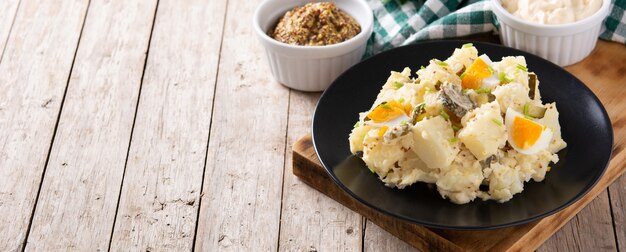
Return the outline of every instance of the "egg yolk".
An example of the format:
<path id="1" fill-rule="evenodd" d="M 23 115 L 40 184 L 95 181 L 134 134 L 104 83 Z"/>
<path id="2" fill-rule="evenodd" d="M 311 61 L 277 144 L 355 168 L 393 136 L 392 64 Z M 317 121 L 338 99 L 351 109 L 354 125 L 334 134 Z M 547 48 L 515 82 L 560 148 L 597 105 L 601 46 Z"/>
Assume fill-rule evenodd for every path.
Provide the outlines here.
<path id="1" fill-rule="evenodd" d="M 480 58 L 477 58 L 464 73 L 462 80 L 462 87 L 466 89 L 475 89 L 480 88 L 483 79 L 487 78 L 492 75 L 492 74 L 487 63 Z"/>
<path id="2" fill-rule="evenodd" d="M 411 108 L 410 104 L 404 105 L 396 101 L 392 101 L 380 104 L 366 116 L 376 123 L 380 123 L 389 121 L 401 116 L 410 114 Z"/>
<path id="3" fill-rule="evenodd" d="M 511 126 L 511 133 L 512 139 L 515 144 L 516 145 L 523 150 L 525 150 L 533 146 L 537 141 L 540 137 L 543 131 L 544 127 L 541 125 L 531 120 L 524 118 L 516 116 Z"/>

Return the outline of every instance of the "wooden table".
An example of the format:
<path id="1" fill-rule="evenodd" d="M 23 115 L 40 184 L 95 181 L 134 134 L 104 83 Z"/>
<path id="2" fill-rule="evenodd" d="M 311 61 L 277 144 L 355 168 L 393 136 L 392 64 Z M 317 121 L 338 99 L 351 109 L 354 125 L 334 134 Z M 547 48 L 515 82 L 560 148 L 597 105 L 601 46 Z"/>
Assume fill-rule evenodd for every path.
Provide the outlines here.
<path id="1" fill-rule="evenodd" d="M 412 249 L 362 217 L 302 183 L 291 172 L 291 146 L 296 139 L 310 131 L 310 119 L 320 93 L 303 93 L 285 88 L 272 79 L 263 49 L 254 36 L 251 27 L 251 16 L 260 0 L 187 0 L 183 1 L 69 0 L 3 0 L 0 6 L 0 251 L 93 250 L 160 250 L 305 251 L 406 251 Z M 626 251 L 626 177 L 622 177 L 539 249 L 543 251 Z M 615 50 L 626 50 L 620 45 L 601 41 Z M 622 63 L 619 74 L 625 75 Z"/>

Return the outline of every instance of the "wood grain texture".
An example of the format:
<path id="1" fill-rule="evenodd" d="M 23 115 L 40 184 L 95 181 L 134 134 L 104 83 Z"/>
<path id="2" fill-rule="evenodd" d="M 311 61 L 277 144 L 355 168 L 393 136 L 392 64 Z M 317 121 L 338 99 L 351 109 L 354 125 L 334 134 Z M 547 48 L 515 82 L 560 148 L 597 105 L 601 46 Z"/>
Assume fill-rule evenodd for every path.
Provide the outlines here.
<path id="1" fill-rule="evenodd" d="M 287 137 L 287 151 L 286 155 L 282 203 L 282 210 L 279 243 L 279 251 L 360 251 L 362 242 L 362 217 L 334 200 L 323 195 L 305 184 L 290 172 L 292 168 L 292 144 L 301 136 L 310 130 L 312 116 L 316 103 L 319 98 L 320 93 L 305 93 L 291 90 L 290 95 L 288 128 Z"/>
<path id="2" fill-rule="evenodd" d="M 394 236 L 377 225 L 373 221 L 367 220 L 363 247 L 364 247 L 363 251 L 366 252 L 391 251 L 398 252 L 413 252 L 418 250 L 400 239 Z"/>
<path id="3" fill-rule="evenodd" d="M 613 222 L 617 245 L 619 251 L 626 251 L 626 176 L 621 176 L 609 189 L 610 196 L 613 215 Z"/>
<path id="4" fill-rule="evenodd" d="M 607 191 L 605 190 L 599 196 L 583 209 L 570 221 L 544 243 L 538 250 L 539 252 L 560 251 L 617 251 L 615 240 Z"/>
<path id="5" fill-rule="evenodd" d="M 202 251 L 228 250 L 235 251 L 275 251 L 277 247 L 279 222 L 281 207 L 280 199 L 281 195 L 284 162 L 289 90 L 269 78 L 270 71 L 262 45 L 257 40 L 250 37 L 253 32 L 250 17 L 261 0 L 256 1 L 229 1 L 227 11 L 213 114 L 203 192 L 196 241 L 196 249 Z"/>
<path id="6" fill-rule="evenodd" d="M 88 3 L 84 1 L 67 0 L 63 1 L 52 1 L 22 0 L 0 66 L 0 182 L 0 225 L 0 251 L 13 251 L 22 249 L 36 199 L 63 97 Z"/>
<path id="7" fill-rule="evenodd" d="M 626 166 L 626 151 L 623 150 L 626 146 L 626 138 L 622 136 L 626 133 L 626 103 L 623 98 L 626 97 L 626 88 L 623 87 L 626 82 L 626 65 L 623 64 L 626 60 L 626 48 L 621 44 L 599 41 L 598 45 L 592 53 L 592 55 L 580 63 L 566 68 L 589 86 L 589 87 L 599 98 L 607 110 L 612 122 L 615 136 L 613 154 L 613 160 L 611 165 Z M 614 232 L 617 239 L 617 245 L 620 251 L 626 251 L 626 176 L 621 176 L 609 189 L 613 218 Z M 586 235 L 600 239 L 608 239 L 607 237 L 599 236 L 585 231 L 581 231 L 582 235 Z"/>
<path id="8" fill-rule="evenodd" d="M 211 118 L 211 113 L 218 59 L 225 5 L 224 1 L 211 1 L 197 0 L 189 1 L 161 0 L 159 4 L 146 68 L 128 160 L 111 247 L 113 251 L 139 250 L 144 251 L 188 251 L 192 250 L 203 173 Z"/>
<path id="9" fill-rule="evenodd" d="M 8 37 L 10 33 L 13 23 L 15 15 L 16 15 L 20 0 L 4 0 L 0 2 L 0 62 L 2 61 L 2 57 Z"/>
<path id="10" fill-rule="evenodd" d="M 156 1 L 135 1 L 113 0 L 91 2 L 76 57 L 53 145 L 51 150 L 26 249 L 34 251 L 61 250 L 106 250 L 109 244 L 128 147 L 150 34 Z"/>

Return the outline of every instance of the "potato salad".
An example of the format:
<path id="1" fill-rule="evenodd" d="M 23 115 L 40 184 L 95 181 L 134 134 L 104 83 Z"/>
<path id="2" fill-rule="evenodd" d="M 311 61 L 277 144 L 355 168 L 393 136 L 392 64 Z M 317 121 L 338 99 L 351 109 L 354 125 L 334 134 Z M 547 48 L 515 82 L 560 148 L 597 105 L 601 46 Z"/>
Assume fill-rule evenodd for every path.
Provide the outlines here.
<path id="1" fill-rule="evenodd" d="M 480 55 L 472 44 L 466 44 L 455 50 L 449 58 L 444 60 L 432 59 L 426 67 L 422 66 L 414 76 L 408 67 L 401 72 L 392 72 L 369 110 L 361 113 L 349 137 L 351 152 L 361 158 L 372 172 L 376 174 L 385 185 L 401 189 L 416 182 L 433 183 L 442 197 L 458 204 L 465 204 L 477 198 L 505 202 L 511 199 L 514 195 L 523 191 L 524 183 L 530 180 L 542 181 L 553 163 L 557 163 L 559 159 L 556 153 L 567 146 L 561 135 L 558 110 L 555 103 L 544 104 L 541 100 L 538 76 L 530 71 L 523 56 L 504 57 L 499 61 L 494 61 L 485 54 Z"/>

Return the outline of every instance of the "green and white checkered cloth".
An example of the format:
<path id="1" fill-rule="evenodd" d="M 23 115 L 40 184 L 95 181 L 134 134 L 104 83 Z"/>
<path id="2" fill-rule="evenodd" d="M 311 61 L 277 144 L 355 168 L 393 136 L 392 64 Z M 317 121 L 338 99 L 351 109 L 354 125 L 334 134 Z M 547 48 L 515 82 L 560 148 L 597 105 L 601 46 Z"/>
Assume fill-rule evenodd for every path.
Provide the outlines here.
<path id="1" fill-rule="evenodd" d="M 370 0 L 366 0 L 374 12 L 374 33 L 368 42 L 366 57 L 388 49 L 413 43 L 420 40 L 435 39 L 466 36 L 473 34 L 489 32 L 497 32 L 498 22 L 491 10 L 490 0 Z M 599 38 L 626 43 L 626 0 L 613 0 L 609 17 L 604 21 L 604 25 Z"/>

